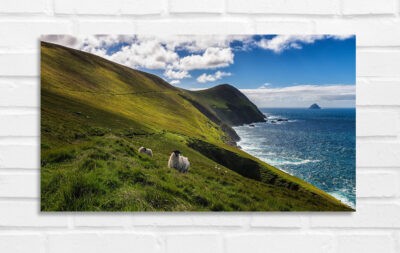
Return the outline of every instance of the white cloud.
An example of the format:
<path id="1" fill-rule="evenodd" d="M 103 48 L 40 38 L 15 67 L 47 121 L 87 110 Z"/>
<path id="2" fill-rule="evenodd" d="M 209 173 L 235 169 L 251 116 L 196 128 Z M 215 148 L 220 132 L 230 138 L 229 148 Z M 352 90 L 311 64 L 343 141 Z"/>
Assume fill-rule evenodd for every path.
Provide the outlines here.
<path id="1" fill-rule="evenodd" d="M 173 80 L 169 82 L 171 83 L 170 84 L 174 85 L 179 84 L 180 84 L 180 80 Z"/>
<path id="2" fill-rule="evenodd" d="M 255 89 L 241 89 L 242 92 L 259 107 L 307 107 L 314 103 L 318 103 L 322 107 L 355 107 L 355 85 L 298 85 L 296 86 L 272 88 L 273 87 L 267 87 Z"/>
<path id="3" fill-rule="evenodd" d="M 258 88 L 261 89 L 267 88 L 271 86 L 271 83 L 265 83 Z"/>
<path id="4" fill-rule="evenodd" d="M 226 48 L 230 47 L 230 43 L 233 41 L 241 41 L 244 45 L 251 44 L 253 40 L 251 35 L 179 35 L 175 36 L 164 36 L 159 40 L 163 43 L 171 50 L 179 49 L 183 49 L 193 53 L 204 52 L 208 48 L 212 47 L 221 48 Z"/>
<path id="5" fill-rule="evenodd" d="M 63 35 L 44 35 L 42 40 L 60 44 L 101 56 L 118 63 L 134 68 L 161 69 L 165 71 L 164 74 L 168 79 L 181 79 L 190 77 L 189 71 L 199 69 L 212 69 L 226 67 L 233 63 L 234 55 L 233 50 L 230 46 L 230 43 L 235 40 L 242 40 L 243 44 L 252 42 L 251 36 L 247 35 L 229 36 L 224 35 L 206 36 L 202 35 L 188 36 L 168 36 L 160 37 L 136 35 L 97 35 L 87 36 L 83 38 L 75 38 L 71 36 Z M 190 54 L 185 56 L 180 57 L 177 52 L 179 50 L 186 50 Z M 109 51 L 110 48 L 116 51 Z"/>
<path id="6" fill-rule="evenodd" d="M 231 74 L 232 73 L 217 71 L 213 74 L 208 74 L 204 73 L 197 78 L 197 81 L 200 83 L 212 82 L 218 80 L 219 80 L 226 76 L 230 76 Z"/>
<path id="7" fill-rule="evenodd" d="M 318 40 L 326 39 L 329 38 L 337 40 L 341 40 L 348 39 L 354 35 L 278 35 L 270 39 L 262 39 L 256 44 L 263 49 L 270 50 L 276 53 L 280 53 L 285 50 L 290 49 L 301 49 L 303 44 L 311 44 Z"/>
<path id="8" fill-rule="evenodd" d="M 164 75 L 165 76 L 170 79 L 179 79 L 188 78 L 192 76 L 187 72 L 189 71 L 183 70 L 179 70 L 175 71 L 175 70 L 168 68 L 170 69 L 165 70 Z"/>
<path id="9" fill-rule="evenodd" d="M 329 38 L 332 38 L 338 40 L 344 40 L 354 37 L 354 35 L 350 34 L 337 34 L 335 35 L 325 35 Z"/>
<path id="10" fill-rule="evenodd" d="M 127 46 L 122 47 L 120 51 L 115 52 L 115 53 L 108 56 L 109 59 L 128 66 L 135 68 L 141 67 L 151 69 L 165 69 L 168 65 L 174 63 L 172 62 L 178 61 L 179 57 L 177 53 L 173 51 L 168 49 L 163 45 L 153 40 L 143 41 L 139 43 L 134 43 Z"/>
<path id="11" fill-rule="evenodd" d="M 271 50 L 277 53 L 279 53 L 287 49 L 293 48 L 298 49 L 302 48 L 300 43 L 307 44 L 314 43 L 316 40 L 321 39 L 325 36 L 321 35 L 278 35 L 270 39 L 261 39 L 257 44 L 260 48 Z"/>
<path id="12" fill-rule="evenodd" d="M 222 48 L 210 47 L 205 50 L 203 54 L 194 54 L 186 56 L 180 59 L 180 61 L 172 65 L 176 69 L 186 70 L 205 69 L 211 69 L 215 68 L 226 67 L 233 63 L 234 55 L 231 48 Z"/>

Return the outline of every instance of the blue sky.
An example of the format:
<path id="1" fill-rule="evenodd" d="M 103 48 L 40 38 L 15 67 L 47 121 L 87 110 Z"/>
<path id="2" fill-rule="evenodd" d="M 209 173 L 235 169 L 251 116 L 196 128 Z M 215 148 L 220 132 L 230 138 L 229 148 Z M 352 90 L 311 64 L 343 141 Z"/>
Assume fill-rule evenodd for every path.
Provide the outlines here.
<path id="1" fill-rule="evenodd" d="M 194 88 L 211 87 L 223 83 L 229 83 L 241 89 L 251 89 L 258 88 L 266 83 L 273 87 L 284 87 L 302 84 L 327 85 L 332 84 L 340 84 L 355 85 L 355 38 L 353 37 L 343 40 L 338 40 L 330 38 L 318 40 L 312 44 L 303 44 L 301 49 L 291 48 L 278 53 L 271 50 L 267 50 L 257 47 L 247 50 L 234 50 L 234 63 L 227 67 L 217 68 L 221 71 L 232 74 L 216 81 L 199 84 L 195 79 L 203 73 L 210 74 L 215 73 L 215 70 L 195 70 L 191 72 L 192 78 L 181 79 L 180 87 L 189 88 Z M 147 69 L 142 69 L 162 76 L 162 71 L 154 71 Z M 183 57 L 191 53 L 190 52 L 180 52 Z"/>
<path id="2" fill-rule="evenodd" d="M 355 107 L 355 37 L 351 35 L 251 35 L 170 36 L 160 37 L 125 35 L 99 35 L 80 38 L 58 35 L 45 35 L 42 40 L 53 42 L 92 53 L 133 68 L 156 74 L 176 86 L 188 89 L 204 89 L 223 83 L 228 83 L 238 88 L 260 107 L 303 107 L 315 102 L 320 104 L 324 107 Z"/>

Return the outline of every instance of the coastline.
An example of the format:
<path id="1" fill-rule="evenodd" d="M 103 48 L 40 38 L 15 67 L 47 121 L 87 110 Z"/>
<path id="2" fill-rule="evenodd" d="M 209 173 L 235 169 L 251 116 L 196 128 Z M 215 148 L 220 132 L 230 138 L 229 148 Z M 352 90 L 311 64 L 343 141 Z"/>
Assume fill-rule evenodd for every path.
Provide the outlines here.
<path id="1" fill-rule="evenodd" d="M 248 151 L 249 150 L 240 145 L 240 141 L 239 141 L 236 143 L 238 148 L 244 152 L 270 165 L 275 167 L 277 169 L 292 176 L 300 179 L 314 186 L 315 187 L 319 188 L 311 182 L 305 180 L 287 170 L 284 169 L 276 166 L 276 165 L 271 164 L 271 162 L 264 159 Z M 323 191 L 344 204 L 354 209 L 356 208 L 356 205 L 351 202 L 345 197 L 339 194 L 334 192 L 328 191 L 321 189 Z"/>
<path id="2" fill-rule="evenodd" d="M 290 122 L 297 122 L 297 119 L 287 118 L 285 122 L 275 122 L 272 124 L 268 120 L 274 119 L 274 121 L 278 118 L 284 116 L 275 114 L 265 113 L 268 122 L 262 123 L 258 122 L 233 127 L 240 138 L 236 145 L 244 152 L 259 159 L 264 162 L 273 166 L 279 170 L 290 175 L 298 178 L 320 189 L 341 202 L 355 209 L 356 205 L 354 186 L 350 183 L 349 187 L 343 187 L 340 183 L 337 185 L 330 182 L 325 185 L 323 178 L 313 177 L 312 170 L 316 168 L 322 168 L 319 166 L 323 166 L 324 170 L 319 170 L 315 173 L 323 174 L 325 169 L 325 180 L 336 180 L 326 173 L 330 167 L 329 163 L 317 156 L 301 155 L 295 153 L 291 153 L 291 149 L 284 149 L 285 145 L 279 146 L 285 151 L 276 152 L 276 146 L 269 148 L 265 148 L 266 143 L 270 143 L 275 138 L 280 135 L 275 133 L 267 139 L 267 135 L 261 135 L 260 132 L 263 127 L 270 125 L 270 129 L 280 129 L 286 134 L 285 130 Z M 339 175 L 341 180 L 345 180 L 341 174 L 336 174 L 336 179 Z M 261 111 L 267 110 L 271 108 L 262 108 Z M 290 109 L 288 108 L 273 108 L 276 109 Z M 353 108 L 339 108 L 342 109 L 355 109 Z M 314 145 L 311 143 L 305 145 Z M 283 154 L 285 156 L 278 156 Z M 321 182 L 317 184 L 314 182 Z"/>

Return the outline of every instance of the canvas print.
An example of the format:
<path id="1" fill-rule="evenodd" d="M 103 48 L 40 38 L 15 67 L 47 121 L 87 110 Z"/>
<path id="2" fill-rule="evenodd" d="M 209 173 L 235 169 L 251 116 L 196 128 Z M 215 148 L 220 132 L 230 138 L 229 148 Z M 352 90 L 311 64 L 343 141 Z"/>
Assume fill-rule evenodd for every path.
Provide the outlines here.
<path id="1" fill-rule="evenodd" d="M 355 65 L 356 44 L 354 35 L 181 35 L 177 36 L 111 35 L 72 36 L 68 35 L 42 35 L 41 40 L 41 211 L 48 211 L 320 211 L 352 211 L 356 210 L 355 167 Z"/>

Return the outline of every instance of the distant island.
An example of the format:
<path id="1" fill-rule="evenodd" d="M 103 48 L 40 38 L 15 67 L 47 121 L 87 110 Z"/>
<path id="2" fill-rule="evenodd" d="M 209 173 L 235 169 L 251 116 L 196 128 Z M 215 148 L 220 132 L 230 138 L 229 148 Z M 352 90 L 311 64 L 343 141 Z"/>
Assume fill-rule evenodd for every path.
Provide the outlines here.
<path id="1" fill-rule="evenodd" d="M 309 108 L 310 109 L 321 109 L 321 107 L 317 104 L 316 103 L 312 104 Z"/>

